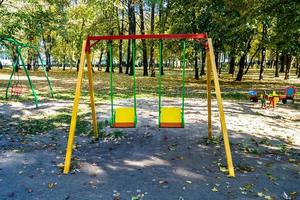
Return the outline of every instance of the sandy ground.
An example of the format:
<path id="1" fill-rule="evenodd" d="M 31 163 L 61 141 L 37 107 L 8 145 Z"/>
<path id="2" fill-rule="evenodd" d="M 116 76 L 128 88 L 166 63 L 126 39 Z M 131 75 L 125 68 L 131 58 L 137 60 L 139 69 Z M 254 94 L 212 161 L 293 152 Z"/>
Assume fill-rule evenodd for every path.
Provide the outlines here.
<path id="1" fill-rule="evenodd" d="M 275 110 L 271 109 L 264 110 L 259 108 L 259 104 L 253 104 L 248 102 L 224 101 L 228 131 L 230 135 L 232 152 L 235 168 L 236 178 L 228 178 L 225 170 L 226 160 L 222 140 L 219 140 L 220 131 L 216 103 L 213 101 L 213 128 L 216 139 L 209 143 L 207 141 L 207 109 L 205 100 L 186 99 L 186 125 L 185 129 L 157 129 L 157 99 L 138 99 L 138 127 L 134 129 L 121 129 L 122 137 L 111 139 L 107 138 L 95 143 L 91 137 L 76 134 L 72 174 L 63 175 L 59 165 L 63 164 L 69 126 L 60 126 L 49 131 L 30 135 L 23 135 L 21 130 L 16 128 L 19 122 L 30 119 L 46 119 L 67 109 L 69 113 L 73 102 L 48 102 L 40 104 L 40 109 L 35 109 L 34 103 L 0 103 L 0 199 L 77 199 L 130 200 L 141 195 L 143 200 L 186 200 L 219 199 L 299 199 L 300 185 L 300 104 L 279 105 Z M 98 104 L 97 109 L 97 115 L 99 122 L 109 118 L 110 108 L 108 104 Z M 176 105 L 174 99 L 164 99 L 164 105 Z M 107 133 L 117 132 L 105 126 L 103 130 Z M 87 110 L 88 106 L 82 103 L 80 107 L 83 112 Z M 117 101 L 117 105 L 127 105 L 128 101 Z"/>

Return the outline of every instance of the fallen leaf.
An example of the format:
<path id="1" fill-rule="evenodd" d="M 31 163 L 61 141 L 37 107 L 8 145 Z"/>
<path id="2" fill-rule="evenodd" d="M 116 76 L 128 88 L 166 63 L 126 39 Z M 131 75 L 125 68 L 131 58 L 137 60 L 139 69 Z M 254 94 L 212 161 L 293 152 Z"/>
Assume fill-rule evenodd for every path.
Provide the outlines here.
<path id="1" fill-rule="evenodd" d="M 61 168 L 62 170 L 64 167 L 64 163 L 60 163 L 56 165 L 58 166 L 57 167 Z"/>
<path id="2" fill-rule="evenodd" d="M 218 189 L 215 187 L 211 189 L 213 192 L 218 192 Z"/>
<path id="3" fill-rule="evenodd" d="M 257 196 L 259 197 L 263 197 L 265 195 L 261 192 L 257 192 Z"/>
<path id="4" fill-rule="evenodd" d="M 56 184 L 57 183 L 51 183 L 53 182 L 49 183 L 48 182 L 48 187 L 49 189 L 53 189 Z"/>

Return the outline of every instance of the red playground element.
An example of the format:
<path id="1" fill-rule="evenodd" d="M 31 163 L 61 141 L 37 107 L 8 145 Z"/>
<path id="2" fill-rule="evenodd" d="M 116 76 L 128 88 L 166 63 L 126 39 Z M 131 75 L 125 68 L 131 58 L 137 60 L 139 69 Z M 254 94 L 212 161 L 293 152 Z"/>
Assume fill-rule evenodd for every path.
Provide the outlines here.
<path id="1" fill-rule="evenodd" d="M 22 93 L 23 89 L 22 85 L 18 84 L 14 84 L 16 85 L 12 85 L 11 90 L 11 96 L 20 96 Z"/>
<path id="2" fill-rule="evenodd" d="M 286 87 L 284 91 L 284 95 L 280 95 L 279 98 L 282 102 L 284 104 L 288 103 L 287 102 L 287 100 L 292 100 L 294 104 L 294 100 L 296 93 L 296 87 L 294 86 L 289 86 L 287 87 Z"/>
<path id="3" fill-rule="evenodd" d="M 205 33 L 200 33 L 202 34 L 167 34 L 139 35 L 121 35 L 115 36 L 117 35 L 107 36 L 88 36 L 87 39 L 87 44 L 86 51 L 89 52 L 90 52 L 92 47 L 96 45 L 99 41 L 116 40 L 144 39 L 193 39 L 198 42 L 202 44 L 206 47 L 207 47 L 207 44 L 202 42 L 201 40 L 203 39 L 207 39 L 208 37 L 209 36 Z M 91 44 L 91 41 L 95 41 L 95 42 Z"/>

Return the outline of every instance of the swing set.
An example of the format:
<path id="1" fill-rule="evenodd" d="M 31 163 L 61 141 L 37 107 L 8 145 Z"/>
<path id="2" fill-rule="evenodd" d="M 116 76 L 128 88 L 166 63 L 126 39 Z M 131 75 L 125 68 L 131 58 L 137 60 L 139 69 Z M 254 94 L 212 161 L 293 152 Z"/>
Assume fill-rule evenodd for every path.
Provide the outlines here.
<path id="1" fill-rule="evenodd" d="M 3 35 L 0 35 L 0 43 L 8 43 L 12 45 L 15 49 L 16 53 L 16 58 L 14 63 L 13 64 L 12 72 L 8 81 L 5 94 L 6 99 L 10 98 L 9 97 L 9 88 L 11 88 L 10 92 L 11 96 L 19 96 L 22 94 L 23 88 L 22 84 L 20 83 L 19 72 L 18 73 L 19 67 L 19 61 L 21 61 L 21 66 L 22 66 L 25 73 L 35 101 L 36 108 L 38 108 L 38 98 L 34 88 L 34 86 L 30 78 L 30 76 L 25 63 L 25 60 L 22 55 L 22 49 L 32 49 L 38 56 L 38 58 L 42 66 L 49 88 L 51 97 L 53 97 L 53 91 L 52 86 L 50 81 L 45 67 L 43 63 L 42 58 L 37 48 L 29 45 L 27 44 L 22 43 L 11 37 Z"/>
<path id="2" fill-rule="evenodd" d="M 131 35 L 109 36 L 88 36 L 86 40 L 83 43 L 75 95 L 66 153 L 64 167 L 64 172 L 65 174 L 69 173 L 70 169 L 72 152 L 79 104 L 84 73 L 85 60 L 87 63 L 90 102 L 92 114 L 93 127 L 93 131 L 95 139 L 99 139 L 98 127 L 97 122 L 94 95 L 94 87 L 92 69 L 91 49 L 100 41 L 109 41 L 108 45 L 109 47 L 110 81 L 111 114 L 110 125 L 113 128 L 135 128 L 137 124 L 136 88 L 136 39 L 150 39 L 159 40 L 159 66 L 158 89 L 159 104 L 158 115 L 158 124 L 159 128 L 184 128 L 184 109 L 185 87 L 186 65 L 186 40 L 193 40 L 203 45 L 206 49 L 207 77 L 207 97 L 208 119 L 208 138 L 212 138 L 212 121 L 211 98 L 211 92 L 212 90 L 211 83 L 213 79 L 220 119 L 221 129 L 223 136 L 224 145 L 229 176 L 235 176 L 231 153 L 229 139 L 227 130 L 223 105 L 219 83 L 213 47 L 211 38 L 208 38 L 207 34 L 158 34 L 156 35 Z M 112 41 L 115 40 L 132 40 L 133 97 L 133 107 L 122 107 L 114 108 L 113 77 L 112 73 L 113 69 L 113 52 Z M 182 103 L 181 107 L 168 107 L 162 106 L 162 82 L 161 71 L 163 63 L 163 41 L 168 39 L 182 40 L 181 60 L 182 76 Z"/>

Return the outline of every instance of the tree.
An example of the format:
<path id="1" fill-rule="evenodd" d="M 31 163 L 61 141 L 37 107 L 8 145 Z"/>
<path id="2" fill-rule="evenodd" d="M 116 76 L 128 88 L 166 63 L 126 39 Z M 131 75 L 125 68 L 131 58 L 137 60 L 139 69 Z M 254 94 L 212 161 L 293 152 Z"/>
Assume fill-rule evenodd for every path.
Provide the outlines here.
<path id="1" fill-rule="evenodd" d="M 264 70 L 266 63 L 266 48 L 264 43 L 266 42 L 267 32 L 267 26 L 266 22 L 263 22 L 263 23 L 262 27 L 263 25 L 262 37 L 261 54 L 260 71 L 259 76 L 259 80 L 262 80 L 263 78 Z"/>
<path id="2" fill-rule="evenodd" d="M 155 77 L 155 71 L 154 54 L 154 42 L 155 41 L 151 40 L 150 45 L 150 59 L 149 66 L 151 74 L 151 77 Z M 151 4 L 151 20 L 150 25 L 151 23 L 150 28 L 150 34 L 154 34 L 155 22 L 155 5 L 156 5 L 155 1 L 152 1 Z"/>
<path id="3" fill-rule="evenodd" d="M 118 15 L 118 19 L 122 22 L 118 22 L 118 29 L 119 35 L 123 35 L 124 33 L 124 20 L 125 14 L 124 9 L 125 11 L 124 5 L 124 1 L 122 0 L 120 0 L 120 5 L 121 5 L 118 11 L 116 12 L 119 13 L 120 13 L 121 17 Z M 122 64 L 123 66 L 123 40 L 119 40 L 119 73 L 123 73 Z"/>
<path id="4" fill-rule="evenodd" d="M 142 42 L 142 54 L 143 62 L 142 60 L 143 66 L 143 76 L 148 76 L 148 64 L 147 51 L 147 47 L 146 40 L 143 39 Z M 142 0 L 140 0 L 140 19 L 141 23 L 140 28 L 141 34 L 144 35 L 145 33 L 145 29 L 144 12 L 144 1 Z"/>

